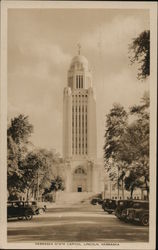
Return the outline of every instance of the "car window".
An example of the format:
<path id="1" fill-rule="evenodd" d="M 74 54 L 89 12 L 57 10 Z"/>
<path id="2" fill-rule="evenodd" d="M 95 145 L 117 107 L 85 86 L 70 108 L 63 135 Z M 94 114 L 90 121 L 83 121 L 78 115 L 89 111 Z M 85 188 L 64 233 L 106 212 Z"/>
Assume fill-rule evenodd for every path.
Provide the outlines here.
<path id="1" fill-rule="evenodd" d="M 123 200 L 122 202 L 119 202 L 120 207 L 121 206 L 125 205 L 124 204 Z"/>
<path id="2" fill-rule="evenodd" d="M 7 203 L 7 207 L 12 207 L 12 203 Z"/>
<path id="3" fill-rule="evenodd" d="M 133 206 L 133 208 L 140 208 L 140 203 L 134 203 Z"/>
<path id="4" fill-rule="evenodd" d="M 141 207 L 145 209 L 149 209 L 149 203 L 143 203 L 142 202 Z"/>
<path id="5" fill-rule="evenodd" d="M 18 206 L 23 206 L 23 202 L 20 202 L 16 204 L 20 205 Z"/>
<path id="6" fill-rule="evenodd" d="M 149 209 L 149 203 L 145 203 L 143 207 L 147 209 Z"/>
<path id="7" fill-rule="evenodd" d="M 126 206 L 132 206 L 133 204 L 133 202 L 131 200 L 130 202 L 126 202 Z"/>
<path id="8" fill-rule="evenodd" d="M 13 207 L 18 207 L 18 204 L 17 203 L 13 203 Z"/>
<path id="9" fill-rule="evenodd" d="M 32 202 L 32 205 L 36 205 L 36 202 Z M 97 199 L 93 199 L 96 200 L 97 202 Z"/>

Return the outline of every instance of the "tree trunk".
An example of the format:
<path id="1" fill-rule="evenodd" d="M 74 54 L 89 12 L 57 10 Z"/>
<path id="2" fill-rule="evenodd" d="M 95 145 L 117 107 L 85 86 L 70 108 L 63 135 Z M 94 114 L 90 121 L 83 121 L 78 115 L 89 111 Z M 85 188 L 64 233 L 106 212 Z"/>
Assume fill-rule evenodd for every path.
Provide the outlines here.
<path id="1" fill-rule="evenodd" d="M 54 191 L 54 202 L 56 202 L 56 191 Z"/>
<path id="2" fill-rule="evenodd" d="M 143 200 L 144 197 L 143 192 L 143 188 L 141 188 L 141 199 Z"/>
<path id="3" fill-rule="evenodd" d="M 118 185 L 118 200 L 119 198 L 119 167 L 118 170 L 118 181 L 117 179 Z"/>
<path id="4" fill-rule="evenodd" d="M 124 189 L 123 182 L 123 178 L 122 180 L 122 199 L 124 199 Z"/>
<path id="5" fill-rule="evenodd" d="M 149 189 L 147 187 L 147 200 L 149 200 Z"/>
<path id="6" fill-rule="evenodd" d="M 147 183 L 147 179 L 145 177 L 145 182 L 147 194 L 147 200 L 149 200 L 149 188 Z"/>
<path id="7" fill-rule="evenodd" d="M 27 191 L 27 202 L 29 199 L 29 194 L 30 188 L 28 188 Z"/>
<path id="8" fill-rule="evenodd" d="M 133 199 L 133 193 L 134 189 L 132 188 L 131 187 L 130 199 Z"/>

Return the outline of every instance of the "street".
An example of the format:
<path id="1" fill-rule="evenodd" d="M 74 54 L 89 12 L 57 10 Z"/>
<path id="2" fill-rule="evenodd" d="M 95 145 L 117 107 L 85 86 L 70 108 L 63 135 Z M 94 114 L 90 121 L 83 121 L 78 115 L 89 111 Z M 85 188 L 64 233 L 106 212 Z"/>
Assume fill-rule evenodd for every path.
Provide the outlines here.
<path id="1" fill-rule="evenodd" d="M 148 242 L 149 228 L 138 225 L 128 224 L 119 220 L 112 214 L 111 216 L 103 211 L 100 205 L 95 206 L 88 204 L 81 204 L 79 205 L 65 205 L 65 207 L 53 207 L 49 208 L 45 214 L 34 216 L 31 221 L 25 221 L 12 220 L 8 222 L 8 242 L 46 242 L 51 241 L 60 242 L 64 241 L 71 242 L 77 241 L 90 242 L 106 242 L 110 241 L 115 242 Z"/>

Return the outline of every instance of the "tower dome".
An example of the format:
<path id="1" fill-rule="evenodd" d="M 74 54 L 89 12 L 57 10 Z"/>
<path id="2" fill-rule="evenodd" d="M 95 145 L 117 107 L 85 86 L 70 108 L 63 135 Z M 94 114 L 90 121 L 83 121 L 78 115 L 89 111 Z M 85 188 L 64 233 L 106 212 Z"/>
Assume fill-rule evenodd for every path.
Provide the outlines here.
<path id="1" fill-rule="evenodd" d="M 78 68 L 79 70 L 79 68 L 87 71 L 89 68 L 88 60 L 87 60 L 85 56 L 81 55 L 76 55 L 78 56 L 73 57 L 70 65 L 70 69 Z"/>
<path id="2" fill-rule="evenodd" d="M 90 70 L 88 61 L 85 56 L 84 56 L 80 54 L 80 50 L 81 46 L 79 45 L 78 44 L 79 49 L 78 51 L 78 55 L 77 55 L 72 58 L 68 72 L 68 87 L 70 87 L 72 89 L 87 89 L 92 86 L 92 82 L 91 69 Z"/>

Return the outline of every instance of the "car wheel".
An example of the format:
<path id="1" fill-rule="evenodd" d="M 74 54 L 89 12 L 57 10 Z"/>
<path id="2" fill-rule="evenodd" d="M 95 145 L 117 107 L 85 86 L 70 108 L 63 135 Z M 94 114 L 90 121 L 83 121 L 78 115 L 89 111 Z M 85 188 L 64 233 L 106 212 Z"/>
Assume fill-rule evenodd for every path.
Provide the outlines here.
<path id="1" fill-rule="evenodd" d="M 112 214 L 112 211 L 108 211 L 109 214 Z"/>
<path id="2" fill-rule="evenodd" d="M 25 216 L 26 220 L 31 220 L 33 216 L 29 214 L 26 214 Z"/>
<path id="3" fill-rule="evenodd" d="M 36 209 L 34 213 L 36 215 L 40 214 L 39 213 L 39 209 Z"/>
<path id="4" fill-rule="evenodd" d="M 147 216 L 143 216 L 141 220 L 141 224 L 144 226 L 148 226 L 149 224 L 149 216 L 145 215 Z"/>
<path id="5" fill-rule="evenodd" d="M 19 220 L 23 220 L 25 218 L 23 216 L 19 216 L 18 219 Z"/>
<path id="6" fill-rule="evenodd" d="M 39 214 L 43 214 L 44 212 L 43 208 L 41 208 L 38 210 Z"/>
<path id="7" fill-rule="evenodd" d="M 126 223 L 127 223 L 129 222 L 130 221 L 125 218 L 122 220 Z"/>

